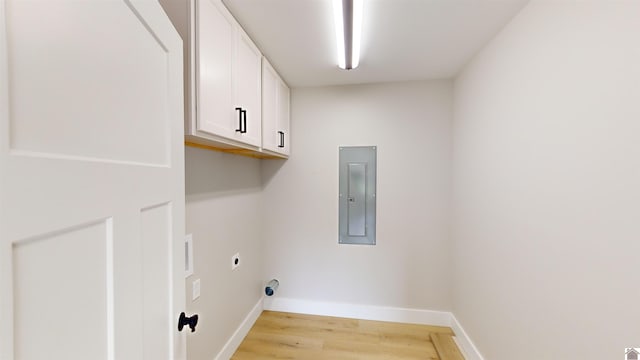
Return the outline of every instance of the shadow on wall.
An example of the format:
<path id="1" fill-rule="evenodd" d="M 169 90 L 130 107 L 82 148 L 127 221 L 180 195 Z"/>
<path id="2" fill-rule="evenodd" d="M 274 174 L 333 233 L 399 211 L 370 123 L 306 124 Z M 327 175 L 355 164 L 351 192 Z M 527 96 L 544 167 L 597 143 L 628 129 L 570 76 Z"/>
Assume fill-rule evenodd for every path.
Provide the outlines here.
<path id="1" fill-rule="evenodd" d="M 260 160 L 242 156 L 229 154 L 196 148 L 185 147 L 185 179 L 186 195 L 189 200 L 207 199 L 261 190 Z"/>
<path id="2" fill-rule="evenodd" d="M 261 172 L 262 180 L 262 186 L 265 187 L 270 183 L 273 178 L 280 170 L 284 165 L 287 160 L 273 159 L 268 160 L 264 160 L 261 165 L 262 169 L 262 174 Z"/>

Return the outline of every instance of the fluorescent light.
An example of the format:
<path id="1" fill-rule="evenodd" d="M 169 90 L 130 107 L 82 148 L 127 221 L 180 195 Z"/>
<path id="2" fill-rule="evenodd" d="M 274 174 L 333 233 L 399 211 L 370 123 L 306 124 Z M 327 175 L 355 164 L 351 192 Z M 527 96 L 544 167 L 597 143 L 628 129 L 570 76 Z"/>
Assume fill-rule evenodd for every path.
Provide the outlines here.
<path id="1" fill-rule="evenodd" d="M 354 69 L 359 65 L 362 21 L 363 0 L 333 0 L 334 12 L 334 16 L 336 31 L 338 62 L 340 68 L 349 70 Z"/>
<path id="2" fill-rule="evenodd" d="M 342 0 L 333 0 L 334 10 L 334 15 L 336 34 L 337 47 L 338 65 L 341 69 L 346 69 L 345 58 L 344 29 L 343 16 L 343 7 Z"/>
<path id="3" fill-rule="evenodd" d="M 353 36 L 352 43 L 352 69 L 358 67 L 360 59 L 360 53 L 361 39 L 363 15 L 363 0 L 353 0 L 353 28 L 352 32 Z"/>

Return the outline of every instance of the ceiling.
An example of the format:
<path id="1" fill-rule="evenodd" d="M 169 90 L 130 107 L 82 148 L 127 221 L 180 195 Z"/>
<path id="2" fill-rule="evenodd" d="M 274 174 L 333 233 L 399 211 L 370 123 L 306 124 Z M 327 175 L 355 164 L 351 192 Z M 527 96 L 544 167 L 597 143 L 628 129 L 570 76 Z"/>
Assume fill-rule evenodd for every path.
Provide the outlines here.
<path id="1" fill-rule="evenodd" d="M 332 0 L 223 0 L 226 6 L 289 85 L 294 87 L 335 85 L 414 80 L 451 78 L 524 7 L 528 0 L 364 0 L 363 28 L 360 66 L 356 69 L 349 71 L 339 69 L 337 65 Z"/>

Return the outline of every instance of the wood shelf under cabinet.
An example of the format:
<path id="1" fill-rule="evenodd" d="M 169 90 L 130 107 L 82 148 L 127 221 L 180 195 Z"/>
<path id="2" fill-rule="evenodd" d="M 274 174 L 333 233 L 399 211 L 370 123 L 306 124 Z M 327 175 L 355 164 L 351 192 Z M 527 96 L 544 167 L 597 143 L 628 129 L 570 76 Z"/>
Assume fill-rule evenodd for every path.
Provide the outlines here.
<path id="1" fill-rule="evenodd" d="M 185 142 L 185 146 L 219 152 L 236 155 L 244 156 L 259 159 L 275 159 L 284 160 L 288 158 L 281 155 L 271 155 L 264 152 L 257 151 L 249 149 L 245 149 L 236 147 L 222 147 L 194 142 L 192 141 L 199 141 L 196 139 L 186 139 Z"/>

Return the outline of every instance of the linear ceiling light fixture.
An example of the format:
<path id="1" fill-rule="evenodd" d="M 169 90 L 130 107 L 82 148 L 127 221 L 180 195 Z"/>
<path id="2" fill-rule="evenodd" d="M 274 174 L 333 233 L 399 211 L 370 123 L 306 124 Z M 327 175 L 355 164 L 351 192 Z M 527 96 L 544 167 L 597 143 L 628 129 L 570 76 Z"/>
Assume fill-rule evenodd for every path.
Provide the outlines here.
<path id="1" fill-rule="evenodd" d="M 349 70 L 354 69 L 359 65 L 360 55 L 360 46 L 362 23 L 362 18 L 363 0 L 333 0 L 338 56 L 338 66 L 343 69 Z"/>

